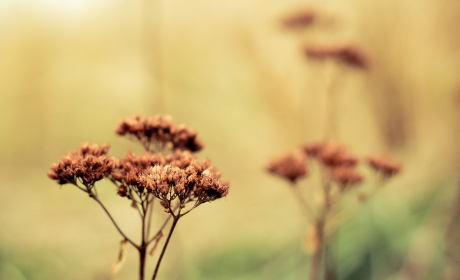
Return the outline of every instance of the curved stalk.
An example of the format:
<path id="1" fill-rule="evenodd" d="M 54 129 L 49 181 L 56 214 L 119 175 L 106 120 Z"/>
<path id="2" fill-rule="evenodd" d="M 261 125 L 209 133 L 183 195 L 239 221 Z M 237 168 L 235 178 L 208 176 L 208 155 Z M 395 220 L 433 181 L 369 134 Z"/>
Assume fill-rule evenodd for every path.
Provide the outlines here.
<path id="1" fill-rule="evenodd" d="M 180 217 L 180 212 L 175 219 L 174 217 L 174 219 L 172 225 L 167 238 L 164 245 L 157 263 L 156 266 L 152 280 L 155 280 L 160 266 L 162 260 L 165 253 L 166 249 L 168 245 L 173 232 Z"/>

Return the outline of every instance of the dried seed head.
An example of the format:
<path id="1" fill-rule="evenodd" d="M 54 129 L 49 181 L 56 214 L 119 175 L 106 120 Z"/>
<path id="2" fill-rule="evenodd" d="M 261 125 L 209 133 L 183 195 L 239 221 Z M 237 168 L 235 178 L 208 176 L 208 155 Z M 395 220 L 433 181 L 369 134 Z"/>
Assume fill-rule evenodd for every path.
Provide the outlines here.
<path id="1" fill-rule="evenodd" d="M 267 167 L 267 171 L 273 174 L 281 177 L 291 182 L 291 183 L 295 183 L 298 179 L 304 177 L 308 175 L 306 164 L 306 156 L 299 152 L 300 153 L 290 153 L 273 159 L 268 163 Z"/>
<path id="2" fill-rule="evenodd" d="M 48 174 L 48 177 L 53 180 L 56 180 L 59 184 L 76 183 L 79 178 L 85 186 L 89 186 L 109 175 L 115 167 L 115 161 L 113 158 L 106 155 L 110 147 L 107 143 L 100 146 L 92 145 L 92 146 L 87 143 L 81 145 L 80 150 L 73 152 L 69 152 L 67 156 L 62 158 L 58 164 L 51 164 L 51 170 Z"/>
<path id="3" fill-rule="evenodd" d="M 308 156 L 313 157 L 317 157 L 322 150 L 327 146 L 327 142 L 325 141 L 317 141 L 319 142 L 308 143 L 301 145 L 301 150 Z"/>
<path id="4" fill-rule="evenodd" d="M 355 166 L 358 162 L 358 157 L 352 154 L 352 152 L 345 146 L 339 143 L 329 142 L 323 145 L 322 145 L 318 152 L 318 157 L 321 162 L 325 165 L 331 168 L 346 166 Z"/>
<path id="5" fill-rule="evenodd" d="M 172 123 L 171 118 L 168 116 L 157 115 L 153 117 L 142 117 L 138 115 L 124 119 L 116 126 L 116 134 L 123 136 L 132 136 L 142 143 L 148 151 L 153 146 L 164 147 L 171 145 L 173 149 L 188 150 L 195 153 L 203 148 L 201 141 L 197 137 L 197 133 L 193 130 L 183 125 L 178 126 Z"/>
<path id="6" fill-rule="evenodd" d="M 402 164 L 386 156 L 380 155 L 376 156 L 372 156 L 368 158 L 368 162 L 371 167 L 377 172 L 379 172 L 385 177 L 389 177 L 393 176 L 397 174 L 401 171 L 402 167 Z"/>
<path id="7" fill-rule="evenodd" d="M 330 173 L 331 177 L 334 181 L 338 183 L 342 191 L 347 189 L 363 181 L 364 180 L 364 176 L 360 174 L 357 173 L 353 167 L 347 166 L 342 166 L 344 167 L 339 167 L 331 169 L 330 168 Z"/>
<path id="8" fill-rule="evenodd" d="M 340 63 L 353 68 L 364 70 L 370 69 L 370 65 L 369 60 L 365 52 L 356 46 L 352 45 L 339 45 L 337 46 L 306 46 L 304 49 L 304 53 L 307 58 L 314 60 L 319 60 L 332 59 Z"/>
<path id="9" fill-rule="evenodd" d="M 282 26 L 288 29 L 302 29 L 311 25 L 315 22 L 316 14 L 310 9 L 300 9 L 302 10 L 297 10 L 291 13 L 282 19 Z"/>
<path id="10" fill-rule="evenodd" d="M 128 190 L 126 186 L 124 185 L 120 185 L 117 191 L 117 194 L 122 197 L 126 197 L 128 192 Z"/>
<path id="11" fill-rule="evenodd" d="M 164 165 L 158 164 L 150 168 L 144 169 L 143 173 L 138 175 L 134 185 L 138 187 L 142 186 L 150 192 L 156 197 L 163 201 L 171 199 L 171 195 L 177 196 L 182 204 L 187 200 L 198 200 L 200 203 L 207 202 L 226 196 L 230 185 L 228 181 L 220 181 L 220 174 L 211 163 L 207 160 L 201 163 L 187 151 L 176 151 L 175 155 L 168 164 Z"/>

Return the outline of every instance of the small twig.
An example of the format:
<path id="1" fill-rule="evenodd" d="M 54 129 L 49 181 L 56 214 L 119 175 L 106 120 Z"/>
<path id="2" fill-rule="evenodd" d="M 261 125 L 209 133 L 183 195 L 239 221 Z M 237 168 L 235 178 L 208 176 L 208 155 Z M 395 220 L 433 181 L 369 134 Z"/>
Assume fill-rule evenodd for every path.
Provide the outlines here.
<path id="1" fill-rule="evenodd" d="M 172 215 L 168 215 L 167 219 L 165 220 L 163 224 L 157 232 L 151 239 L 152 240 L 150 240 L 146 243 L 149 244 L 155 240 L 155 239 L 158 235 L 162 234 L 162 232 L 165 227 L 169 221 L 171 219 Z M 179 207 L 181 206 L 179 205 L 177 205 L 174 209 L 174 211 Z"/>
<path id="2" fill-rule="evenodd" d="M 72 182 L 73 186 L 74 185 L 79 189 L 86 193 L 88 193 L 87 189 L 85 189 L 79 186 L 76 182 Z"/>
<path id="3" fill-rule="evenodd" d="M 158 260 L 156 266 L 152 279 L 153 280 L 155 280 L 156 277 L 162 260 L 168 245 L 173 232 L 177 224 L 177 223 L 181 216 L 180 215 L 180 210 L 182 209 L 179 209 L 179 210 L 173 221 L 172 225 L 167 238 L 163 247 L 162 251 Z"/>
<path id="4" fill-rule="evenodd" d="M 99 203 L 100 207 L 101 206 L 108 216 L 118 231 L 130 244 L 139 249 L 139 245 L 135 244 L 132 240 L 127 237 L 117 224 L 112 216 L 107 209 L 99 199 L 97 196 L 94 195 L 90 197 Z"/>
<path id="5" fill-rule="evenodd" d="M 202 201 L 198 200 L 197 200 L 191 209 L 189 209 L 189 210 L 182 214 L 180 214 L 180 217 L 184 216 L 194 209 L 200 205 L 201 205 Z"/>
<path id="6" fill-rule="evenodd" d="M 310 222 L 313 220 L 311 215 L 315 215 L 315 212 L 311 206 L 304 198 L 302 194 L 300 188 L 299 190 L 298 185 L 292 185 L 290 189 L 292 189 L 293 193 L 293 196 L 296 197 L 301 208 L 303 213 L 304 213 L 306 219 Z"/>
<path id="7" fill-rule="evenodd" d="M 147 226 L 146 231 L 147 231 L 146 235 L 146 239 L 148 239 L 150 235 L 151 223 L 152 218 L 153 214 L 154 204 L 154 199 L 152 195 L 152 199 L 149 200 L 149 196 L 147 196 Z"/>

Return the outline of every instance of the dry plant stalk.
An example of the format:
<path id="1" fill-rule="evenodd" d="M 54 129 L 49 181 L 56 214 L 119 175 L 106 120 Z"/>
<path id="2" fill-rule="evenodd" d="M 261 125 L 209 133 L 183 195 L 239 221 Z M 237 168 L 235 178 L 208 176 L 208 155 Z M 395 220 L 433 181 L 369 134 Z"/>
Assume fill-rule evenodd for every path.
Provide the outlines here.
<path id="1" fill-rule="evenodd" d="M 155 250 L 166 226 L 168 221 L 172 219 L 172 224 L 158 259 L 152 279 L 156 278 L 159 268 L 173 232 L 180 218 L 181 218 L 200 205 L 227 196 L 230 183 L 220 179 L 221 175 L 208 159 L 201 162 L 191 153 L 201 150 L 203 146 L 198 139 L 195 131 L 184 126 L 173 124 L 170 118 L 158 115 L 152 118 L 136 116 L 122 120 L 116 128 L 116 133 L 121 136 L 127 136 L 137 141 L 145 148 L 146 152 L 137 156 L 130 150 L 123 159 L 118 159 L 108 155 L 109 145 L 105 143 L 100 146 L 86 143 L 81 145 L 80 149 L 75 152 L 71 152 L 58 163 L 52 165 L 48 177 L 56 181 L 60 185 L 71 184 L 86 193 L 102 207 L 117 230 L 123 238 L 118 261 L 113 269 L 117 271 L 125 257 L 125 244 L 130 243 L 139 253 L 139 280 L 145 279 L 145 264 L 148 247 L 152 245 L 151 254 Z M 115 192 L 121 197 L 127 198 L 132 206 L 140 216 L 142 223 L 140 244 L 135 242 L 125 234 L 99 198 L 95 183 L 105 178 L 109 180 L 116 186 Z M 168 216 L 155 234 L 150 234 L 153 207 L 156 202 L 161 204 Z"/>
<path id="2" fill-rule="evenodd" d="M 333 211 L 342 196 L 351 188 L 364 180 L 364 176 L 356 171 L 358 160 L 343 144 L 324 141 L 302 145 L 301 150 L 275 159 L 270 162 L 267 168 L 270 173 L 275 174 L 291 182 L 295 195 L 311 224 L 308 233 L 307 247 L 311 249 L 313 254 L 310 275 L 311 280 L 319 279 L 321 272 L 321 263 L 324 258 L 325 274 L 325 279 L 330 280 L 338 279 L 334 268 L 330 245 L 333 241 L 333 234 L 328 234 L 332 225 L 336 226 L 339 215 L 332 216 Z M 366 53 L 360 48 L 353 44 L 325 44 L 321 45 L 309 43 L 302 47 L 304 56 L 311 62 L 321 62 L 327 71 L 327 78 L 324 82 L 327 100 L 326 117 L 324 128 L 324 139 L 337 138 L 337 130 L 336 85 L 339 74 L 343 74 L 345 69 L 352 69 L 366 71 L 370 69 L 370 61 Z M 301 191 L 297 185 L 297 180 L 308 175 L 307 165 L 308 159 L 315 159 L 320 166 L 321 186 L 323 201 L 315 210 L 303 196 Z M 288 29 L 297 30 L 311 27 L 319 16 L 310 11 L 306 12 L 300 10 L 283 20 L 282 25 Z M 383 177 L 388 178 L 400 171 L 400 165 L 385 157 L 374 157 L 369 160 L 371 167 L 378 171 Z M 362 203 L 369 195 L 361 194 L 357 196 Z"/>
<path id="3" fill-rule="evenodd" d="M 337 224 L 337 216 L 333 214 L 338 211 L 340 203 L 344 196 L 354 194 L 349 190 L 357 188 L 358 184 L 364 181 L 365 177 L 357 171 L 357 166 L 361 159 L 353 154 L 347 147 L 340 143 L 328 141 L 321 141 L 302 145 L 300 149 L 294 152 L 275 158 L 268 163 L 267 172 L 282 178 L 291 183 L 291 188 L 298 190 L 295 194 L 304 212 L 306 219 L 310 219 L 310 227 L 308 234 L 307 246 L 312 252 L 312 261 L 309 280 L 318 280 L 322 274 L 321 267 L 325 266 L 325 279 L 335 278 L 333 269 L 329 269 L 331 256 L 328 248 L 331 244 L 330 235 L 331 224 Z M 321 184 L 317 188 L 322 194 L 322 202 L 312 207 L 308 200 L 303 195 L 298 180 L 309 176 L 309 167 L 314 161 L 320 168 Z M 367 159 L 368 166 L 374 170 L 383 183 L 401 171 L 401 164 L 385 156 L 372 156 Z M 381 187 L 380 186 L 374 186 L 374 191 L 367 195 L 359 193 L 356 206 L 363 202 L 362 196 L 368 197 Z M 307 192 L 314 193 L 314 189 L 309 188 Z"/>

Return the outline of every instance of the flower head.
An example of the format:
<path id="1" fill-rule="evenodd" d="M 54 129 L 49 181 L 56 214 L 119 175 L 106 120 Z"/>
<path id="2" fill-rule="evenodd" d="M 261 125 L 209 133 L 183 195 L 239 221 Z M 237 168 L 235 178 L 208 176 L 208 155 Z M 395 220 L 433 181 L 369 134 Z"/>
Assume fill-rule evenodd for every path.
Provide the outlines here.
<path id="1" fill-rule="evenodd" d="M 156 165 L 145 170 L 144 173 L 140 174 L 138 180 L 138 185 L 144 188 L 162 201 L 165 208 L 169 207 L 171 201 L 178 197 L 182 205 L 187 201 L 195 201 L 199 204 L 221 198 L 227 195 L 230 186 L 229 182 L 220 180 L 220 175 L 209 161 L 200 162 L 194 157 L 187 165 L 177 164 L 180 160 L 169 163 L 165 165 Z M 184 156 L 177 154 L 175 156 Z M 206 167 L 209 169 L 204 169 Z"/>
<path id="2" fill-rule="evenodd" d="M 308 173 L 306 165 L 306 156 L 299 152 L 300 153 L 290 153 L 273 159 L 269 162 L 267 167 L 267 171 L 273 174 L 281 177 L 293 183 L 294 183 L 300 178 L 305 177 Z"/>
<path id="3" fill-rule="evenodd" d="M 315 60 L 319 60 L 332 59 L 339 63 L 354 68 L 364 70 L 368 70 L 370 66 L 369 60 L 365 52 L 356 46 L 352 45 L 339 45 L 335 46 L 308 46 L 304 48 L 304 53 L 307 58 Z"/>
<path id="4" fill-rule="evenodd" d="M 377 172 L 379 172 L 385 176 L 386 177 L 390 177 L 397 174 L 401 171 L 402 167 L 401 163 L 397 162 L 394 160 L 386 156 L 380 155 L 376 156 L 372 156 L 368 158 L 368 162 L 371 167 L 372 168 Z"/>
<path id="5" fill-rule="evenodd" d="M 172 121 L 170 117 L 166 116 L 157 115 L 153 117 L 142 117 L 138 115 L 124 119 L 117 125 L 116 133 L 121 136 L 132 136 L 144 145 L 144 146 L 149 152 L 153 147 L 153 146 L 160 150 L 169 145 L 173 149 L 188 150 L 192 152 L 197 152 L 203 148 L 201 141 L 197 138 L 197 134 L 194 130 L 182 125 L 176 126 Z"/>
<path id="6" fill-rule="evenodd" d="M 90 186 L 102 179 L 110 174 L 115 166 L 115 162 L 114 159 L 106 155 L 110 147 L 107 143 L 102 144 L 101 146 L 85 143 L 81 145 L 80 150 L 73 152 L 69 152 L 67 156 L 62 158 L 58 164 L 51 165 L 51 170 L 48 174 L 49 178 L 56 180 L 59 184 L 76 183 L 78 178 L 86 186 Z"/>
<path id="7" fill-rule="evenodd" d="M 330 170 L 330 174 L 332 179 L 339 184 L 341 190 L 345 190 L 356 184 L 360 183 L 364 180 L 364 176 L 356 172 L 355 168 L 350 166 L 341 166 L 343 167 L 339 167 L 331 169 Z"/>
<path id="8" fill-rule="evenodd" d="M 320 146 L 317 152 L 319 160 L 325 165 L 329 167 L 334 168 L 344 166 L 355 166 L 358 162 L 358 158 L 345 146 L 339 143 L 331 142 L 327 142 Z"/>
<path id="9" fill-rule="evenodd" d="M 302 10 L 297 10 L 291 13 L 282 19 L 282 23 L 283 27 L 290 29 L 302 29 L 311 25 L 315 22 L 316 14 L 310 9 L 300 9 Z"/>

